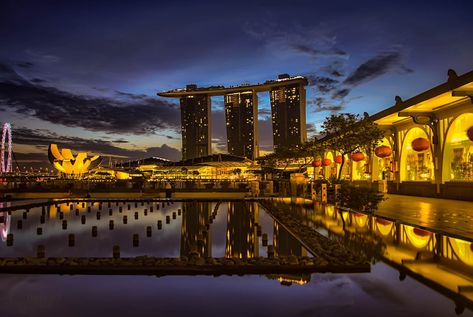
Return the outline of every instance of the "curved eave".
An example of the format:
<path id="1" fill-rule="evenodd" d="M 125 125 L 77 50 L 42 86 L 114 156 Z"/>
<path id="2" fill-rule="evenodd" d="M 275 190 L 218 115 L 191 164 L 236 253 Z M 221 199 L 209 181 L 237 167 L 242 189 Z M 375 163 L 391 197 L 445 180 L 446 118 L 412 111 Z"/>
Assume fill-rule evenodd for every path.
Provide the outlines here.
<path id="1" fill-rule="evenodd" d="M 463 88 L 469 90 L 473 89 L 473 70 L 460 76 L 451 79 L 433 88 L 406 100 L 398 102 L 394 105 L 386 109 L 371 116 L 370 117 L 374 122 L 380 125 L 389 125 L 399 123 L 410 120 L 409 118 L 399 117 L 398 113 L 402 111 L 409 111 L 416 112 L 425 111 L 423 112 L 435 111 L 447 105 L 453 104 L 456 102 L 460 102 L 468 98 L 459 94 L 456 94 L 455 91 Z"/>
<path id="2" fill-rule="evenodd" d="M 188 91 L 184 89 L 180 90 L 176 90 L 158 93 L 157 95 L 163 97 L 172 97 L 177 98 L 192 95 L 196 95 L 203 94 L 213 96 L 223 95 L 233 93 L 238 93 L 250 91 L 259 92 L 268 91 L 274 88 L 286 86 L 296 84 L 308 85 L 308 80 L 304 77 L 285 80 L 273 81 L 268 83 L 253 85 L 249 85 L 233 87 L 213 88 L 197 88 L 197 89 Z"/>

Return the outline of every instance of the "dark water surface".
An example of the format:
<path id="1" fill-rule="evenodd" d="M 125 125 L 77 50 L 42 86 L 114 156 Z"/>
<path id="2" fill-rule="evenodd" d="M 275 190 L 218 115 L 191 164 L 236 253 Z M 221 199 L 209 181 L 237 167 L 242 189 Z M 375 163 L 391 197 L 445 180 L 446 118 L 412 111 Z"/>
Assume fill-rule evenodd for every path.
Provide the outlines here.
<path id="1" fill-rule="evenodd" d="M 277 204 L 329 238 L 338 240 L 357 251 L 366 254 L 373 262 L 370 273 L 356 274 L 313 274 L 309 276 L 181 276 L 156 277 L 152 276 L 76 276 L 44 275 L 0 275 L 0 285 L 3 291 L 0 301 L 3 315 L 11 316 L 245 316 L 454 316 L 466 306 L 461 316 L 473 316 L 469 308 L 472 292 L 458 292 L 458 286 L 472 286 L 473 255 L 470 242 L 360 214 L 343 213 L 330 206 L 292 205 L 281 199 Z M 88 205 L 73 205 L 72 211 L 65 203 L 59 206 L 69 226 L 63 231 L 57 208 L 53 206 L 45 211 L 46 217 L 44 225 L 40 223 L 41 207 L 30 210 L 25 221 L 21 211 L 3 215 L 2 238 L 8 233 L 14 234 L 14 246 L 6 246 L 5 240 L 0 246 L 0 256 L 35 256 L 38 243 L 45 246 L 47 256 L 110 256 L 113 245 L 121 245 L 122 256 L 147 255 L 173 257 L 186 255 L 200 245 L 198 251 L 203 256 L 221 257 L 226 256 L 247 257 L 266 256 L 266 249 L 257 233 L 260 225 L 262 234 L 268 234 L 269 245 L 274 245 L 276 254 L 301 256 L 310 255 L 299 242 L 273 220 L 257 203 L 209 202 L 176 202 L 150 211 L 150 205 L 130 204 L 111 205 L 112 217 L 106 204 L 102 205 L 100 221 L 96 219 L 98 204 L 92 206 L 91 213 L 86 212 Z M 137 248 L 132 245 L 133 234 L 140 234 L 140 243 Z M 75 234 L 75 246 L 69 247 L 68 234 Z M 91 236 L 91 226 L 98 226 L 98 237 Z M 207 229 L 208 218 L 216 211 L 216 217 Z M 146 226 L 152 226 L 151 238 L 146 235 Z M 128 215 L 128 224 L 122 224 L 123 215 Z M 17 229 L 17 220 L 22 220 L 23 229 Z M 114 220 L 114 230 L 109 229 L 109 220 Z M 81 224 L 81 215 L 86 215 L 86 224 Z M 162 220 L 162 230 L 157 228 L 157 220 Z M 42 235 L 36 235 L 39 225 L 43 230 Z M 134 219 L 134 212 L 138 212 L 138 220 Z M 166 225 L 166 216 L 170 217 L 170 223 Z"/>

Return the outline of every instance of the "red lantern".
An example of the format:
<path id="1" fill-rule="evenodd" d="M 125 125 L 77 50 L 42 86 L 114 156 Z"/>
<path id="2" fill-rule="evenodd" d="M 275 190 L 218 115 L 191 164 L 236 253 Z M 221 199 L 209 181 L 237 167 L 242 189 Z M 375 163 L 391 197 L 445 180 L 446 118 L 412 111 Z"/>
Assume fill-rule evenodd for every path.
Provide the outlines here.
<path id="1" fill-rule="evenodd" d="M 473 126 L 471 127 L 467 130 L 467 135 L 471 142 L 472 140 L 473 142 Z"/>
<path id="2" fill-rule="evenodd" d="M 356 162 L 362 161 L 365 157 L 365 155 L 361 152 L 356 152 L 351 154 L 351 159 Z"/>
<path id="3" fill-rule="evenodd" d="M 324 160 L 323 158 L 322 165 L 323 166 L 330 166 L 332 162 L 330 159 L 325 158 Z"/>
<path id="4" fill-rule="evenodd" d="M 389 146 L 383 145 L 378 147 L 377 147 L 374 152 L 377 157 L 382 158 L 388 157 L 392 154 L 392 150 Z"/>
<path id="5" fill-rule="evenodd" d="M 315 167 L 320 167 L 322 165 L 322 161 L 320 160 L 316 160 L 312 162 L 312 166 Z"/>
<path id="6" fill-rule="evenodd" d="M 432 233 L 428 231 L 417 228 L 416 229 L 415 227 L 413 231 L 416 235 L 424 237 L 426 236 L 430 236 Z"/>
<path id="7" fill-rule="evenodd" d="M 336 156 L 334 160 L 337 164 L 341 164 L 343 159 L 342 160 L 342 156 L 338 155 L 339 156 Z"/>
<path id="8" fill-rule="evenodd" d="M 430 146 L 430 141 L 425 138 L 417 138 L 413 140 L 411 144 L 413 150 L 420 152 L 427 150 Z"/>
<path id="9" fill-rule="evenodd" d="M 385 219 L 379 218 L 377 218 L 376 221 L 378 224 L 385 225 L 390 225 L 392 222 Z"/>

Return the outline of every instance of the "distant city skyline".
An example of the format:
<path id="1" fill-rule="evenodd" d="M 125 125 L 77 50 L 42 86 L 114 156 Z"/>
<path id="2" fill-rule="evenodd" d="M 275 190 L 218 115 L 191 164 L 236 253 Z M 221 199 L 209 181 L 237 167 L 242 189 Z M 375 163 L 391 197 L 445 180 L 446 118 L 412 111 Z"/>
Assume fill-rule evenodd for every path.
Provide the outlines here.
<path id="1" fill-rule="evenodd" d="M 310 137 L 331 112 L 376 113 L 394 104 L 394 96 L 398 95 L 405 99 L 445 81 L 448 67 L 462 74 L 473 69 L 473 43 L 468 39 L 473 28 L 473 22 L 469 16 L 473 5 L 470 1 L 459 1 L 454 4 L 427 1 L 380 3 L 372 1 L 362 2 L 316 3 L 302 0 L 297 2 L 261 1 L 230 3 L 224 6 L 211 1 L 195 3 L 183 1 L 159 3 L 155 1 L 111 2 L 70 1 L 66 2 L 4 1 L 0 4 L 0 114 L 1 122 L 12 122 L 15 157 L 20 164 L 33 163 L 37 166 L 49 166 L 47 159 L 47 144 L 54 143 L 66 145 L 73 150 L 100 154 L 122 160 L 159 156 L 175 160 L 181 158 L 180 114 L 178 101 L 156 97 L 156 93 L 194 83 L 200 86 L 223 85 L 227 86 L 263 82 L 282 73 L 306 76 L 310 82 L 307 88 L 307 126 Z M 227 143 L 223 97 L 212 97 L 212 146 L 215 152 L 227 152 Z M 269 94 L 258 94 L 259 112 L 259 147 L 263 152 L 273 148 Z"/>

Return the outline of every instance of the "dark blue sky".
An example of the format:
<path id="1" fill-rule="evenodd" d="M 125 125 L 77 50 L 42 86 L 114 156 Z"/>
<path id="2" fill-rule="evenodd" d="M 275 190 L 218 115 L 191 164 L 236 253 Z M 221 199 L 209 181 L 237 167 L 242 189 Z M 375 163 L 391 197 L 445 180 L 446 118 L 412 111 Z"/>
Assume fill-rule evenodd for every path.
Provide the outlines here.
<path id="1" fill-rule="evenodd" d="M 18 160 L 45 160 L 45 146 L 50 142 L 68 144 L 75 150 L 86 150 L 124 158 L 157 155 L 176 159 L 180 158 L 179 111 L 175 100 L 158 99 L 156 92 L 195 83 L 199 85 L 231 85 L 261 82 L 275 77 L 280 73 L 299 74 L 309 77 L 307 120 L 312 131 L 332 112 L 343 111 L 372 114 L 392 105 L 395 95 L 408 98 L 446 80 L 448 67 L 460 74 L 473 69 L 472 1 L 358 1 L 243 1 L 221 2 L 199 1 L 24 1 L 0 1 L 0 117 L 13 124 L 15 148 Z M 226 151 L 222 98 L 213 98 L 213 137 L 215 150 Z M 271 149 L 271 131 L 268 113 L 269 103 L 267 94 L 260 94 L 260 142 L 264 150 Z"/>

